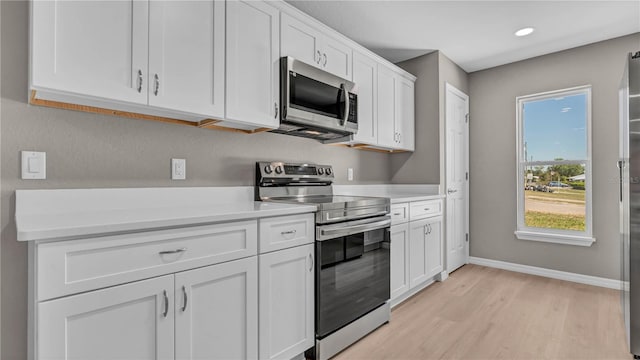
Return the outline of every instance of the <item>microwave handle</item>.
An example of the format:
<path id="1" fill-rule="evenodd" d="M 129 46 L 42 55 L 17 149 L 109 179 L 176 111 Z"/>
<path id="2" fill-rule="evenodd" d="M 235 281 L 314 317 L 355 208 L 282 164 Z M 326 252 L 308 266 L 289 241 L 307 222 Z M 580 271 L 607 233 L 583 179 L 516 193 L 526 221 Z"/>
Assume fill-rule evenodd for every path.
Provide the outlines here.
<path id="1" fill-rule="evenodd" d="M 340 86 L 341 92 L 342 92 L 342 96 L 344 96 L 345 106 L 345 113 L 343 117 L 342 121 L 340 125 L 346 127 L 346 124 L 348 120 L 350 109 L 350 103 L 348 93 L 347 91 L 344 83 L 343 82 Z"/>

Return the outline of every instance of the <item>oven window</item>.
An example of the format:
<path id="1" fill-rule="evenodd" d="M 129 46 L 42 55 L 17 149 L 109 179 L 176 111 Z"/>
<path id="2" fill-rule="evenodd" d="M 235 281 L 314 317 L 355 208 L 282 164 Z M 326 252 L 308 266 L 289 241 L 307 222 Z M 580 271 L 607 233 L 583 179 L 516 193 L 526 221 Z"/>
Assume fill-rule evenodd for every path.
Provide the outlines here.
<path id="1" fill-rule="evenodd" d="M 324 241 L 316 242 L 317 258 L 321 259 L 321 268 L 317 271 L 316 294 L 317 299 L 316 316 L 316 328 L 318 336 L 323 337 L 328 335 L 362 316 L 386 302 L 390 296 L 390 261 L 388 229 L 381 229 Z"/>
<path id="2" fill-rule="evenodd" d="M 333 118 L 342 119 L 345 105 L 341 89 L 318 81 L 290 71 L 289 77 L 290 83 L 290 107 L 315 113 Z"/>

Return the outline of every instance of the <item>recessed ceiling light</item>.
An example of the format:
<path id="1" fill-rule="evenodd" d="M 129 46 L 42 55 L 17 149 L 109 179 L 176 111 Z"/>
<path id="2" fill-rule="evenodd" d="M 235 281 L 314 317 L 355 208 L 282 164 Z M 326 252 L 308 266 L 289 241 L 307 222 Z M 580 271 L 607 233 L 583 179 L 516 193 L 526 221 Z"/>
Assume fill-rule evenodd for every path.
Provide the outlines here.
<path id="1" fill-rule="evenodd" d="M 532 33 L 535 29 L 531 27 L 525 27 L 527 28 L 523 28 L 515 32 L 515 35 L 520 37 L 528 35 Z"/>

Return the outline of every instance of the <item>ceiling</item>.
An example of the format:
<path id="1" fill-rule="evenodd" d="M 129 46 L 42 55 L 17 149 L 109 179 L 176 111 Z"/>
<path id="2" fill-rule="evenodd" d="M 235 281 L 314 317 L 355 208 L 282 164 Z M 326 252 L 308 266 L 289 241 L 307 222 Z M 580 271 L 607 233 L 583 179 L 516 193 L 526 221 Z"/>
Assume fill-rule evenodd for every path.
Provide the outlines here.
<path id="1" fill-rule="evenodd" d="M 465 70 L 471 72 L 633 33 L 640 32 L 640 0 L 614 1 L 541 1 L 537 0 L 519 1 L 450 1 L 348 0 L 285 0 L 289 3 L 394 63 L 439 50 Z M 532 35 L 516 38 L 514 31 L 529 26 L 537 29 Z M 628 51 L 640 50 L 640 42 L 637 48 Z"/>

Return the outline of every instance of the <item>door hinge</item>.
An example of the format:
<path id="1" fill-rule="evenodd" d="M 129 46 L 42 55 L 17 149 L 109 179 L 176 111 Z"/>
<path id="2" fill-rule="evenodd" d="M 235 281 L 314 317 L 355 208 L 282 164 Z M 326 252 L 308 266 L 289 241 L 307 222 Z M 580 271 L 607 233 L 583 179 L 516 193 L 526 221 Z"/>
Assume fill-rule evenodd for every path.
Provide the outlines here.
<path id="1" fill-rule="evenodd" d="M 465 174 L 465 180 L 469 180 L 469 174 L 467 171 Z"/>
<path id="2" fill-rule="evenodd" d="M 470 118 L 469 114 L 467 113 L 465 116 L 465 123 L 468 123 Z"/>
<path id="3" fill-rule="evenodd" d="M 469 242 L 469 234 L 468 233 L 464 234 L 466 235 L 466 242 Z"/>

